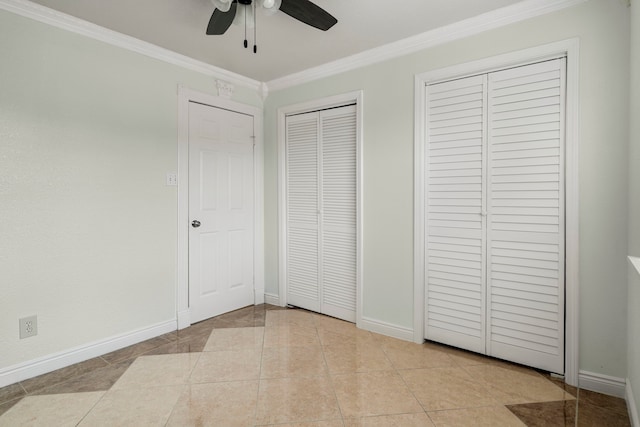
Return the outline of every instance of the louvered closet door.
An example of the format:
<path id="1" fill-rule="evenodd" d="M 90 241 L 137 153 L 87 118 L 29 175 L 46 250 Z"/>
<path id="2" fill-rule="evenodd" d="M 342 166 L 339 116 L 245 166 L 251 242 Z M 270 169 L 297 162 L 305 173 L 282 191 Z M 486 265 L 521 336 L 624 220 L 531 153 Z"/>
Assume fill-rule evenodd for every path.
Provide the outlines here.
<path id="1" fill-rule="evenodd" d="M 487 236 L 488 258 L 488 354 L 554 372 L 564 373 L 564 125 L 565 59 L 559 59 L 489 74 L 488 87 L 488 223 Z"/>
<path id="2" fill-rule="evenodd" d="M 287 303 L 354 322 L 356 318 L 357 250 L 356 245 L 357 167 L 356 106 L 347 106 L 338 108 L 286 117 L 287 227 Z"/>
<path id="3" fill-rule="evenodd" d="M 426 314 L 425 318 L 426 338 L 481 353 L 485 353 L 485 297 L 484 194 L 483 183 L 486 110 L 486 75 L 427 86 L 428 115 L 426 157 L 426 210 L 427 214 L 426 231 Z"/>
<path id="4" fill-rule="evenodd" d="M 332 316 L 355 322 L 356 292 L 356 129 L 356 106 L 348 106 L 320 112 L 321 133 L 321 245 L 322 251 L 321 274 L 322 312 Z"/>
<path id="5" fill-rule="evenodd" d="M 286 138 L 287 222 L 287 302 L 292 305 L 303 307 L 315 311 L 320 311 L 319 266 L 319 149 L 319 117 L 317 113 L 309 113 L 286 118 Z"/>

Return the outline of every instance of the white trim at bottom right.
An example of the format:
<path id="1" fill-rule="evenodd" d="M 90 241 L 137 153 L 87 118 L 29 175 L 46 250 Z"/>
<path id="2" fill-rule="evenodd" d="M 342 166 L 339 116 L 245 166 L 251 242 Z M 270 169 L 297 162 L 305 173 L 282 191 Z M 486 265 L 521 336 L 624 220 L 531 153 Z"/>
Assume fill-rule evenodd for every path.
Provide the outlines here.
<path id="1" fill-rule="evenodd" d="M 626 388 L 627 381 L 623 378 L 615 377 L 597 373 L 580 370 L 579 373 L 579 386 L 580 388 L 604 394 L 621 398 L 625 398 Z"/>

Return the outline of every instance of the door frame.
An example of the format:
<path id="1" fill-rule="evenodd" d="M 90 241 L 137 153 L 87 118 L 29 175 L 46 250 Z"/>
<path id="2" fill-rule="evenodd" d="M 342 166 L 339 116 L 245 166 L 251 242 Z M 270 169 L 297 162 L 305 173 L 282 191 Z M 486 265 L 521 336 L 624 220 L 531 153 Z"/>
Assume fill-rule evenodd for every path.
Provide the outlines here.
<path id="1" fill-rule="evenodd" d="M 363 152 L 362 148 L 363 134 L 363 91 L 360 90 L 278 108 L 277 115 L 278 126 L 277 131 L 278 153 L 278 244 L 279 270 L 278 274 L 279 286 L 278 296 L 265 295 L 270 302 L 285 307 L 287 303 L 287 267 L 286 245 L 287 237 L 286 214 L 287 199 L 286 194 L 286 115 L 299 114 L 351 104 L 356 104 L 356 207 L 357 212 L 356 225 L 356 325 L 360 327 L 362 320 L 362 304 L 363 298 L 362 283 L 363 237 L 363 197 Z"/>
<path id="2" fill-rule="evenodd" d="M 573 38 L 557 42 L 418 74 L 415 77 L 414 175 L 414 342 L 421 343 L 424 339 L 425 289 L 425 221 L 426 217 L 425 204 L 425 173 L 426 85 L 438 82 L 490 72 L 562 56 L 567 58 L 566 82 L 565 153 L 565 382 L 576 387 L 578 381 L 579 359 L 579 225 L 579 134 L 578 87 L 579 69 L 579 39 Z"/>
<path id="3" fill-rule="evenodd" d="M 251 116 L 253 117 L 254 135 L 254 154 L 253 158 L 254 178 L 254 304 L 264 303 L 264 178 L 263 108 L 243 104 L 223 98 L 193 90 L 182 86 L 178 86 L 178 136 L 177 140 L 178 156 L 177 172 L 178 176 L 177 201 L 177 259 L 176 282 L 176 306 L 178 329 L 186 328 L 191 325 L 189 302 L 189 163 L 189 103 L 194 102 Z"/>

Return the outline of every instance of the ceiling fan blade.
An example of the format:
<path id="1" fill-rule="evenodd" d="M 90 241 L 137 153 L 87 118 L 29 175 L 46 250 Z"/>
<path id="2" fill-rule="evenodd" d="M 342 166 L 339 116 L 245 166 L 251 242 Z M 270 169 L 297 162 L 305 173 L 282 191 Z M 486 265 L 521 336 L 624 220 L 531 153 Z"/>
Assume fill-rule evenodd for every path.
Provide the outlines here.
<path id="1" fill-rule="evenodd" d="M 236 14 L 237 6 L 237 1 L 234 0 L 231 5 L 229 11 L 223 12 L 216 8 L 213 13 L 210 19 L 206 32 L 207 35 L 221 35 L 225 33 L 232 23 L 234 18 Z"/>
<path id="2" fill-rule="evenodd" d="M 290 16 L 304 23 L 324 31 L 326 31 L 337 23 L 337 19 L 320 7 L 308 0 L 282 0 L 280 10 Z"/>

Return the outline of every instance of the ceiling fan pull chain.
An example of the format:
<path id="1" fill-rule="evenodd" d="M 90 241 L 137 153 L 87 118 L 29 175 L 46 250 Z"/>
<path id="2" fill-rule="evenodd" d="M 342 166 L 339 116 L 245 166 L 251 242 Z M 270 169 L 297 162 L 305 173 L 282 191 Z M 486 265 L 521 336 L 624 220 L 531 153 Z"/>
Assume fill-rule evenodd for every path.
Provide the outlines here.
<path id="1" fill-rule="evenodd" d="M 248 46 L 247 35 L 247 6 L 243 6 L 244 16 L 244 35 L 245 33 L 244 40 L 244 48 L 247 48 Z"/>
<path id="2" fill-rule="evenodd" d="M 254 38 L 253 53 L 256 54 L 257 52 L 257 15 L 256 4 L 255 0 L 252 4 L 253 9 L 254 13 L 253 12 L 254 26 Z"/>

